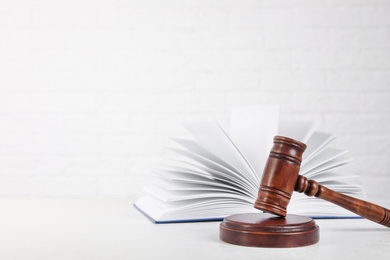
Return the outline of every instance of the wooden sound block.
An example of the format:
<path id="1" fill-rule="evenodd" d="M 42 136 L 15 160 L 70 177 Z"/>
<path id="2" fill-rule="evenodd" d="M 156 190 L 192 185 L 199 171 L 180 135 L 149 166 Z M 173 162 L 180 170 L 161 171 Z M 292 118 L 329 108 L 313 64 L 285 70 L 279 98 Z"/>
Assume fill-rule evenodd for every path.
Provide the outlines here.
<path id="1" fill-rule="evenodd" d="M 220 225 L 220 239 L 225 242 L 237 245 L 257 247 L 282 248 L 307 246 L 317 243 L 319 240 L 319 228 L 313 219 L 303 216 L 287 214 L 286 218 L 264 213 L 249 213 L 247 214 L 237 214 L 226 217 Z"/>

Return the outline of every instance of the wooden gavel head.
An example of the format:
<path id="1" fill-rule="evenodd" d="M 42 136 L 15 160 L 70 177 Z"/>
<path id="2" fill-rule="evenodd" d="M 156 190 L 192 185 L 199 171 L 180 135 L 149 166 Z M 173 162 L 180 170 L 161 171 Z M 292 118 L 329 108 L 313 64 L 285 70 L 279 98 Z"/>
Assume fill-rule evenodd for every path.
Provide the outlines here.
<path id="1" fill-rule="evenodd" d="M 279 136 L 274 136 L 274 144 L 272 148 L 264 170 L 258 194 L 258 197 L 254 205 L 254 207 L 263 211 L 285 217 L 287 213 L 286 209 L 290 200 L 297 181 L 302 159 L 302 155 L 306 148 L 305 144 L 290 138 Z"/>

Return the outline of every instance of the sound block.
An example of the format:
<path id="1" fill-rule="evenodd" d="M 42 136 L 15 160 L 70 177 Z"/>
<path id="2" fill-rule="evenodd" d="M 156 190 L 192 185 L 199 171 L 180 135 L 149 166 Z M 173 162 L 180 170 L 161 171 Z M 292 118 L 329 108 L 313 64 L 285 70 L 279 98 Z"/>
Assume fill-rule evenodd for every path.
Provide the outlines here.
<path id="1" fill-rule="evenodd" d="M 246 214 L 237 214 L 226 217 L 220 225 L 220 239 L 225 242 L 237 245 L 256 247 L 281 248 L 298 247 L 311 245 L 317 243 L 319 240 L 319 229 L 314 220 L 309 217 L 287 214 L 287 217 L 281 217 L 265 213 L 250 213 Z"/>

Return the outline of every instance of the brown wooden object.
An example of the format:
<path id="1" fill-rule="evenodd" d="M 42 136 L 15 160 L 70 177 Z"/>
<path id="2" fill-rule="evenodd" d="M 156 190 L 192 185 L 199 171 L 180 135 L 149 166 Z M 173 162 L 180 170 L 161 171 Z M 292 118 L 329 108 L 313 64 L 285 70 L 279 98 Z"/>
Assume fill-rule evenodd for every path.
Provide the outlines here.
<path id="1" fill-rule="evenodd" d="M 326 200 L 342 207 L 363 217 L 390 228 L 390 210 L 366 201 L 355 198 L 336 192 L 318 184 L 316 181 L 310 180 L 303 176 L 298 175 L 303 151 L 305 150 L 306 145 L 298 141 L 286 137 L 276 136 L 274 139 L 274 145 L 271 151 L 266 165 L 264 171 L 257 199 L 255 203 L 255 207 L 261 210 L 281 216 L 286 216 L 286 209 L 293 191 L 302 192 L 309 196 L 314 196 Z"/>
<path id="2" fill-rule="evenodd" d="M 269 214 L 248 213 L 250 214 L 237 214 L 226 217 L 220 226 L 220 239 L 228 243 L 245 246 L 281 248 L 306 246 L 314 244 L 319 241 L 319 228 L 312 219 L 308 217 L 288 214 L 286 217 L 282 217 Z"/>
<path id="3" fill-rule="evenodd" d="M 247 246 L 268 247 L 293 247 L 309 245 L 316 243 L 319 239 L 319 228 L 311 218 L 286 214 L 286 210 L 293 191 L 302 192 L 309 196 L 314 196 L 329 201 L 368 219 L 390 228 L 390 210 L 374 204 L 333 191 L 303 176 L 298 175 L 303 153 L 306 148 L 306 145 L 298 141 L 285 137 L 275 136 L 273 148 L 272 148 L 264 170 L 259 190 L 257 199 L 254 206 L 258 209 L 276 215 L 254 214 L 239 214 L 226 217 L 220 226 L 220 237 L 223 241 L 234 244 Z"/>
<path id="4" fill-rule="evenodd" d="M 247 246 L 280 248 L 304 246 L 311 245 L 319 241 L 319 228 L 311 218 L 307 217 L 292 215 L 286 215 L 286 208 L 290 200 L 298 175 L 303 151 L 305 150 L 306 145 L 284 137 L 275 137 L 273 146 L 264 171 L 258 198 L 255 204 L 255 207 L 280 216 L 265 214 L 239 214 L 226 217 L 220 226 L 220 240 L 233 244 Z"/>

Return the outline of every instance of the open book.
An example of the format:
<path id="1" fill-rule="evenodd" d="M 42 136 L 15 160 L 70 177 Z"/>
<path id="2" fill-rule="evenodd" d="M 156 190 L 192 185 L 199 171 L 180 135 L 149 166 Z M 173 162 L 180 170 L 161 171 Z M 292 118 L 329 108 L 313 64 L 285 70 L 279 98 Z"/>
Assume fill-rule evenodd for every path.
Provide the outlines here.
<path id="1" fill-rule="evenodd" d="M 364 193 L 358 176 L 344 173 L 340 167 L 347 165 L 352 162 L 346 151 L 329 147 L 330 142 L 335 139 L 335 135 L 314 131 L 313 123 L 279 120 L 279 106 L 252 106 L 232 108 L 229 136 L 217 122 L 199 122 L 187 124 L 186 128 L 194 138 L 188 139 L 172 139 L 174 144 L 166 149 L 170 150 L 168 162 L 153 170 L 157 176 L 155 184 L 145 189 L 147 194 L 140 198 L 134 206 L 155 223 L 164 223 L 221 220 L 228 215 L 240 213 L 261 212 L 253 207 L 259 188 L 261 175 L 273 143 L 273 136 L 278 135 L 286 136 L 305 143 L 307 148 L 303 155 L 300 174 L 338 192 L 358 198 L 364 198 Z M 309 197 L 303 194 L 294 192 L 287 210 L 288 214 L 297 214 L 320 218 L 331 218 L 356 217 L 355 214 L 321 199 Z"/>

